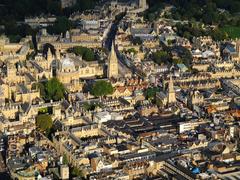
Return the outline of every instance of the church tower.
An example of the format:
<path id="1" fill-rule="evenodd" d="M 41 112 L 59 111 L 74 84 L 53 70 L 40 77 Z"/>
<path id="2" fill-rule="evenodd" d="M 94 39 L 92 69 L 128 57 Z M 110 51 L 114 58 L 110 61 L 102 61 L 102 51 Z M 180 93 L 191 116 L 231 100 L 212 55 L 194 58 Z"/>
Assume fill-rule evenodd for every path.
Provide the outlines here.
<path id="1" fill-rule="evenodd" d="M 14 82 L 16 80 L 17 70 L 15 66 L 16 65 L 12 63 L 8 63 L 7 66 L 7 76 L 8 82 Z"/>
<path id="2" fill-rule="evenodd" d="M 48 70 L 50 67 L 53 59 L 53 55 L 50 48 L 48 48 L 47 57 L 47 62 Z"/>
<path id="3" fill-rule="evenodd" d="M 146 10 L 148 7 L 146 0 L 139 0 L 139 8 Z"/>
<path id="4" fill-rule="evenodd" d="M 108 78 L 117 78 L 118 76 L 118 61 L 117 56 L 115 50 L 114 44 L 112 41 L 112 45 L 110 54 L 108 58 L 108 70 L 107 74 Z"/>
<path id="5" fill-rule="evenodd" d="M 60 61 L 61 57 L 60 49 L 56 49 L 55 53 L 55 57 L 58 61 L 59 59 Z"/>
<path id="6" fill-rule="evenodd" d="M 170 78 L 168 86 L 168 105 L 171 104 L 175 103 L 176 101 L 176 97 L 174 87 L 173 78 L 172 80 L 172 75 L 170 75 Z"/>

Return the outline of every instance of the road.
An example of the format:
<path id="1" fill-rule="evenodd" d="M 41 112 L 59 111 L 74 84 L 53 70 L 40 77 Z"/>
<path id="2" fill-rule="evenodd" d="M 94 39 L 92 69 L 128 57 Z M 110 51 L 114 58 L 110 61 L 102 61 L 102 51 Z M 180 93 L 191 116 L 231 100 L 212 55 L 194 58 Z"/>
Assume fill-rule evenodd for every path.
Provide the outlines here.
<path id="1" fill-rule="evenodd" d="M 104 44 L 105 48 L 110 52 L 112 43 L 115 39 L 118 28 L 118 26 L 121 20 L 117 21 L 115 21 L 112 25 L 107 37 L 107 38 Z M 131 73 L 131 71 L 126 65 L 126 64 L 119 51 L 116 48 L 116 52 L 119 62 L 118 60 L 119 66 L 119 72 L 121 76 L 125 76 L 127 74 Z"/>

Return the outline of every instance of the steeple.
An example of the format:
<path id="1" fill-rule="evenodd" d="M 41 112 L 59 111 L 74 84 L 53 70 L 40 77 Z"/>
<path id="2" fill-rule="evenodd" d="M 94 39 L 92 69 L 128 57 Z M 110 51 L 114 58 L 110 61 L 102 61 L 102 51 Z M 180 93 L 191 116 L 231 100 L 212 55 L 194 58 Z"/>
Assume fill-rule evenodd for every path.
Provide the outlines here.
<path id="1" fill-rule="evenodd" d="M 48 68 L 50 68 L 53 58 L 53 57 L 50 47 L 48 48 L 47 57 L 47 62 Z"/>
<path id="2" fill-rule="evenodd" d="M 146 10 L 148 7 L 146 0 L 139 0 L 139 8 Z"/>
<path id="3" fill-rule="evenodd" d="M 117 78 L 118 76 L 118 59 L 115 51 L 115 47 L 113 42 L 112 41 L 112 45 L 110 54 L 108 58 L 108 70 L 107 74 L 108 78 L 113 78 L 111 77 Z"/>
<path id="4" fill-rule="evenodd" d="M 51 60 L 52 58 L 52 53 L 50 47 L 48 49 L 47 56 L 47 60 Z"/>
<path id="5" fill-rule="evenodd" d="M 170 79 L 168 85 L 168 105 L 176 102 L 176 97 L 174 87 L 173 78 L 172 80 L 172 75 L 170 75 Z"/>

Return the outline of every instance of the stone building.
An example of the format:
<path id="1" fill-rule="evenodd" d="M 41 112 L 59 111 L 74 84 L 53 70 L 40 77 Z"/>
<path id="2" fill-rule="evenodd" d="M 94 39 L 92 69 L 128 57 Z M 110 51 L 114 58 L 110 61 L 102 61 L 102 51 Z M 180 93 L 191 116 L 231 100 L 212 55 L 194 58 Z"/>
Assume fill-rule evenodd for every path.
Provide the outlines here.
<path id="1" fill-rule="evenodd" d="M 80 57 L 70 57 L 66 56 L 65 58 L 60 59 L 58 68 L 57 68 L 56 72 L 56 76 L 59 80 L 61 82 L 71 91 L 74 92 L 82 89 L 82 84 L 81 79 L 88 78 L 92 78 L 98 76 L 103 76 L 103 65 L 100 64 L 96 61 L 89 62 L 85 61 Z"/>
<path id="2" fill-rule="evenodd" d="M 176 102 L 176 97 L 175 93 L 174 86 L 172 78 L 172 76 L 170 76 L 170 80 L 168 86 L 168 105 L 172 104 Z"/>
<path id="3" fill-rule="evenodd" d="M 109 56 L 108 59 L 108 70 L 107 74 L 108 78 L 117 78 L 118 76 L 118 59 L 116 54 L 115 49 L 114 43 L 112 43 L 111 51 Z"/>

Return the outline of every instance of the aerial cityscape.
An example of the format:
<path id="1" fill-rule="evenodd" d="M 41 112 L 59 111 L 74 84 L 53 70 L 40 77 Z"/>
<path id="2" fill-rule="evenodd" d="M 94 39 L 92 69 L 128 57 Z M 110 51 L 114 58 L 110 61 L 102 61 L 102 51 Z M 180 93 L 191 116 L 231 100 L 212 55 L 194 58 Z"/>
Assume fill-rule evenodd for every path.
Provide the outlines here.
<path id="1" fill-rule="evenodd" d="M 240 0 L 0 0 L 0 175 L 0 180 L 142 180 L 240 180 L 240 5 Z"/>

